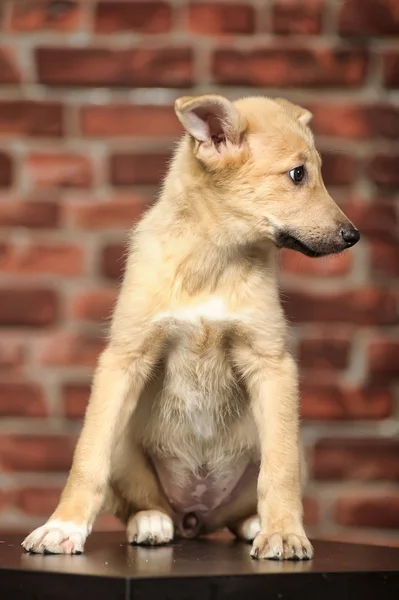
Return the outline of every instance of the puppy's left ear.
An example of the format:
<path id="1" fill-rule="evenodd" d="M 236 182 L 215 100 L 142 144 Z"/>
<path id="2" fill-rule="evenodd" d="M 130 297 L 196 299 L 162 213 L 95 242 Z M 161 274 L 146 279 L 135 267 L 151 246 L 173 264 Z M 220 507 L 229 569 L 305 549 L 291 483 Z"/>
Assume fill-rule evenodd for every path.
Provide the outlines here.
<path id="1" fill-rule="evenodd" d="M 207 144 L 212 144 L 217 147 L 221 143 L 228 141 L 234 144 L 238 144 L 242 133 L 245 128 L 244 120 L 233 104 L 227 99 L 222 96 L 216 95 L 204 95 L 196 97 L 184 97 L 178 98 L 175 102 L 175 110 L 178 118 L 186 130 L 193 138 L 199 142 Z"/>
<path id="2" fill-rule="evenodd" d="M 282 106 L 290 113 L 300 122 L 304 125 L 308 125 L 313 117 L 312 113 L 308 110 L 287 100 L 283 98 L 275 98 L 274 100 L 281 106 Z"/>

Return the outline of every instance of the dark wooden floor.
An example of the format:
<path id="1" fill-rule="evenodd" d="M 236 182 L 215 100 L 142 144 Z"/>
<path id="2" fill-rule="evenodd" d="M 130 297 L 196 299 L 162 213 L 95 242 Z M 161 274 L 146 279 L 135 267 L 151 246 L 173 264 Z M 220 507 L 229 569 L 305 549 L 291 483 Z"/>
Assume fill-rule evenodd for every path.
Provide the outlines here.
<path id="1" fill-rule="evenodd" d="M 47 556 L 26 554 L 21 547 L 22 536 L 0 534 L 0 600 L 81 600 L 136 600 L 156 598 L 160 600 L 198 599 L 207 600 L 257 598 L 286 600 L 292 598 L 301 599 L 341 600 L 345 598 L 373 600 L 399 599 L 399 549 L 315 541 L 315 557 L 312 561 L 296 562 L 255 561 L 250 558 L 248 545 L 226 539 L 187 541 L 180 542 L 168 547 L 154 548 L 132 547 L 125 544 L 124 534 L 98 533 L 89 537 L 84 556 Z"/>

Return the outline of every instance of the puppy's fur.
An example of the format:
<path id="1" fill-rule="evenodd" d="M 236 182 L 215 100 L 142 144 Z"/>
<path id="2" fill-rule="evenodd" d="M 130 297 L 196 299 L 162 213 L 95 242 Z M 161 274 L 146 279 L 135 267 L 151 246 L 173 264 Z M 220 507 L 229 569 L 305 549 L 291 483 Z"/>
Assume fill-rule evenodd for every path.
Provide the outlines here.
<path id="1" fill-rule="evenodd" d="M 128 541 L 139 544 L 164 544 L 176 535 L 191 536 L 228 526 L 237 536 L 253 542 L 251 556 L 259 558 L 310 558 L 313 552 L 302 525 L 301 477 L 296 366 L 287 349 L 287 328 L 276 287 L 276 247 L 287 246 L 314 257 L 339 252 L 357 242 L 359 234 L 327 193 L 320 172 L 321 161 L 308 125 L 311 113 L 283 99 L 246 98 L 232 103 L 220 96 L 209 95 L 195 98 L 178 98 L 175 111 L 187 132 L 178 146 L 158 202 L 150 209 L 132 233 L 126 271 L 112 322 L 109 344 L 98 361 L 83 429 L 74 456 L 73 465 L 59 504 L 49 521 L 26 538 L 22 545 L 31 552 L 82 553 L 85 540 L 100 509 L 106 506 L 127 523 Z"/>

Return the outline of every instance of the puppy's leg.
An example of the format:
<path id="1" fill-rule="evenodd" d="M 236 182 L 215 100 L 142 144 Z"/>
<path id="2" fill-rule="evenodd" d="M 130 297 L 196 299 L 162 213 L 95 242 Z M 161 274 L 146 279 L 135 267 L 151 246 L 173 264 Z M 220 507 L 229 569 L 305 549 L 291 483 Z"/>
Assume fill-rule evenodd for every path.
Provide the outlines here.
<path id="1" fill-rule="evenodd" d="M 302 508 L 301 491 L 297 372 L 295 364 L 289 353 L 277 358 L 263 355 L 248 348 L 241 348 L 236 353 L 237 364 L 246 380 L 254 417 L 259 433 L 261 448 L 261 466 L 258 481 L 258 513 L 260 518 L 261 530 L 255 538 L 251 552 L 252 558 L 289 559 L 307 559 L 312 557 L 313 552 L 312 547 L 305 534 L 302 522 Z"/>
<path id="2" fill-rule="evenodd" d="M 235 522 L 228 522 L 228 527 L 236 536 L 244 541 L 253 542 L 255 538 L 260 531 L 261 530 L 260 519 L 257 513 L 257 501 L 256 486 L 251 486 L 243 497 L 239 499 L 240 504 L 237 508 L 237 515 L 250 515 L 244 517 L 240 516 Z M 302 444 L 300 448 L 301 479 L 302 489 L 306 480 L 306 464 Z M 246 511 L 243 511 L 244 507 L 246 507 Z"/>
<path id="3" fill-rule="evenodd" d="M 64 553 L 69 554 L 82 553 L 85 540 L 103 503 L 109 481 L 111 456 L 116 436 L 121 434 L 128 417 L 133 411 L 146 380 L 159 356 L 160 348 L 156 343 L 145 345 L 145 351 L 135 353 L 134 357 L 127 357 L 111 346 L 106 349 L 100 358 L 93 382 L 92 391 L 86 414 L 84 426 L 75 451 L 72 468 L 58 506 L 48 522 L 31 533 L 22 544 L 26 550 L 38 553 Z"/>
<path id="4" fill-rule="evenodd" d="M 257 511 L 257 500 L 256 479 L 254 485 L 249 485 L 243 494 L 238 497 L 236 501 L 232 503 L 222 510 L 221 514 L 218 514 L 219 519 L 223 521 L 234 535 L 244 541 L 253 542 L 256 536 L 261 531 L 260 520 Z M 302 445 L 300 447 L 301 462 L 302 488 L 306 478 L 306 465 Z"/>
<path id="5" fill-rule="evenodd" d="M 126 519 L 127 529 L 127 538 L 129 543 L 147 545 L 161 545 L 170 542 L 174 535 L 174 527 L 172 519 L 172 511 L 154 472 L 153 468 L 139 443 L 131 443 L 130 438 L 124 446 L 119 461 L 120 466 L 117 473 L 118 485 L 122 497 L 126 499 L 131 509 Z"/>

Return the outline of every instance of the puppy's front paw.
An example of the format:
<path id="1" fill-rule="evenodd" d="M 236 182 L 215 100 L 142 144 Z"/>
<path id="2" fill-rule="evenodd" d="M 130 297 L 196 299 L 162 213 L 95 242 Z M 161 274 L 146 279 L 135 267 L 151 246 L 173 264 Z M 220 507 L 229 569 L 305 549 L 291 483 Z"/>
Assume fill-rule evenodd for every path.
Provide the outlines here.
<path id="1" fill-rule="evenodd" d="M 162 545 L 172 541 L 174 534 L 174 528 L 173 523 L 168 515 L 157 510 L 149 510 L 147 511 L 141 511 L 137 513 L 129 520 L 127 528 L 127 536 L 129 543 L 140 545 Z"/>
<path id="2" fill-rule="evenodd" d="M 82 554 L 84 545 L 89 529 L 70 521 L 50 520 L 44 525 L 34 530 L 22 543 L 25 550 L 32 553 L 49 554 Z"/>
<path id="3" fill-rule="evenodd" d="M 255 559 L 290 560 L 310 560 L 313 556 L 313 548 L 306 536 L 293 534 L 277 533 L 270 535 L 259 533 L 254 540 L 251 552 L 251 557 Z"/>

